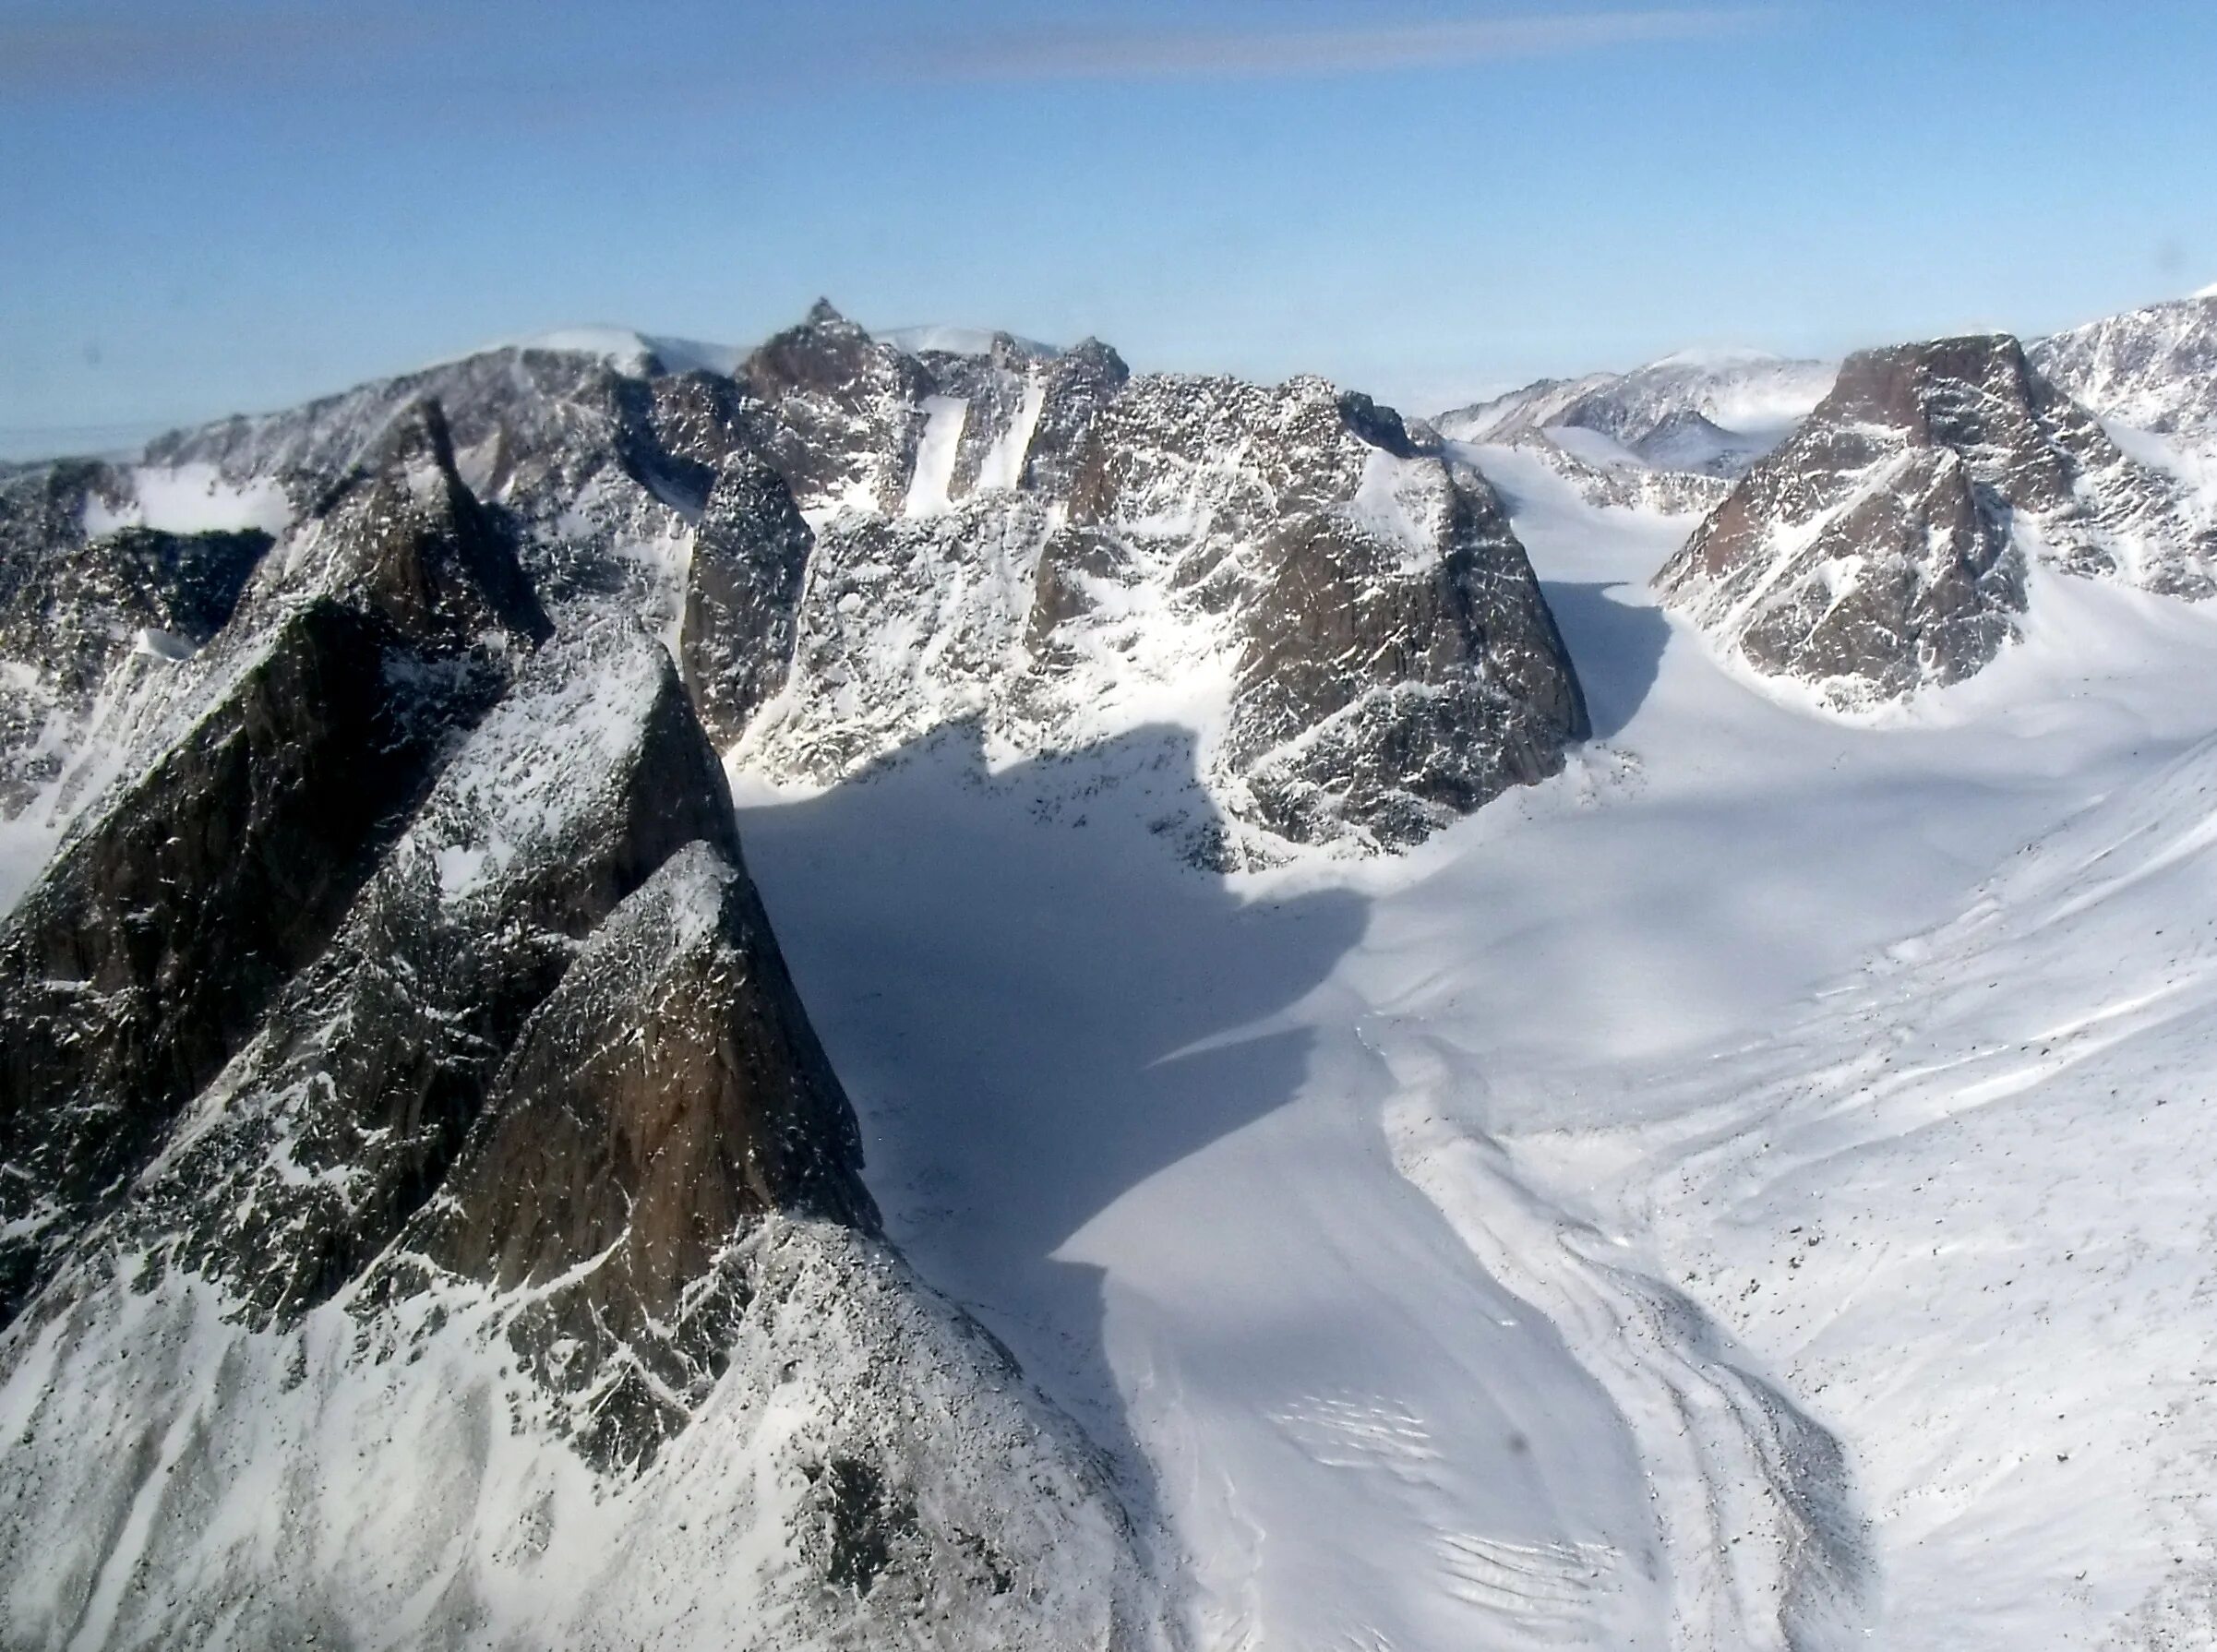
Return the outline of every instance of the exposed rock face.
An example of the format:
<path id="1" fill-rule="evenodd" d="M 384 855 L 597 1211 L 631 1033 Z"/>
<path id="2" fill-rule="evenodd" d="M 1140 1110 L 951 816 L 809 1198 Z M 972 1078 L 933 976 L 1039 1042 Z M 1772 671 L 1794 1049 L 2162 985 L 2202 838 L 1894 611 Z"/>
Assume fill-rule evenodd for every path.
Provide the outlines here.
<path id="1" fill-rule="evenodd" d="M 771 780 L 839 780 L 953 722 L 981 724 L 994 751 L 1034 755 L 1095 743 L 1173 710 L 1201 731 L 1210 800 L 1193 818 L 1230 817 L 1233 860 L 1271 860 L 1296 841 L 1364 851 L 1409 842 L 1513 784 L 1551 772 L 1579 728 L 1575 685 L 1515 538 L 1469 468 L 1451 465 L 1437 437 L 1311 379 L 1271 389 L 1224 379 L 1132 376 L 1112 350 L 1092 340 L 1060 353 L 1001 333 L 954 350 L 941 337 L 901 349 L 819 305 L 802 324 L 724 364 L 642 340 L 604 354 L 521 348 L 474 358 L 285 414 L 164 438 L 150 458 L 213 465 L 235 481 L 272 477 L 309 498 L 366 451 L 406 397 L 436 392 L 448 406 L 459 471 L 514 527 L 521 560 L 550 604 L 617 602 L 674 644 L 697 709 L 717 744 Z M 1360 588 L 1362 616 L 1309 620 L 1348 632 L 1328 669 L 1296 660 L 1297 638 L 1263 604 L 1350 604 Z M 1436 504 L 1372 512 L 1364 488 L 1425 490 Z M 1379 482 L 1365 455 L 1430 479 Z M 1321 572 L 1318 521 L 1329 516 L 1335 576 Z M 1222 859 L 1216 836 L 1188 852 Z M 1303 574 L 1278 569 L 1298 544 Z M 1373 578 L 1396 589 L 1372 602 Z"/>
<path id="2" fill-rule="evenodd" d="M 1657 578 L 1665 597 L 1762 672 L 1809 681 L 1834 705 L 1853 706 L 1959 679 L 1986 665 L 2011 637 L 2027 600 L 2026 567 L 2032 559 L 2074 576 L 2115 578 L 2161 593 L 2196 598 L 2211 594 L 2217 540 L 2168 477 L 2126 457 L 2086 413 L 2034 373 L 2016 340 L 1994 335 L 1867 352 L 1848 361 L 1833 391 L 1788 443 L 1746 475 Z"/>
<path id="3" fill-rule="evenodd" d="M 2189 449 L 2205 452 L 2217 449 L 2217 292 L 2127 312 L 2043 339 L 2028 345 L 2028 356 L 2041 376 L 2103 417 L 2163 436 Z"/>
<path id="4" fill-rule="evenodd" d="M 653 1633 L 668 1645 L 1159 1646 L 1164 1634 L 1135 1534 L 1090 1450 L 972 1325 L 913 1278 L 877 1237 L 854 1116 L 800 1004 L 744 865 L 723 770 L 675 663 L 628 603 L 570 587 L 551 621 L 518 554 L 531 523 L 473 497 L 436 405 L 392 409 L 271 549 L 242 545 L 208 594 L 189 572 L 219 545 L 165 546 L 143 525 L 66 543 L 39 576 L 138 566 L 171 618 L 212 631 L 149 693 L 116 778 L 0 931 L 0 1407 L 18 1421 L 0 1455 L 0 1572 L 42 1583 L 0 1598 L 0 1643 L 195 1646 L 242 1634 L 270 1644 L 611 1645 Z M 708 529 L 733 519 L 723 593 L 691 640 L 773 628 L 809 543 L 781 476 L 742 453 L 704 491 Z M 81 523 L 144 485 L 131 474 L 61 481 L 57 520 Z"/>
<path id="5" fill-rule="evenodd" d="M 679 643 L 686 684 L 712 736 L 723 747 L 737 741 L 761 706 L 784 685 L 792 660 L 797 614 L 815 539 L 781 475 L 749 452 L 735 453 L 717 478 L 693 537 Z"/>
<path id="6" fill-rule="evenodd" d="M 675 852 L 700 842 L 737 864 L 737 832 L 715 762 L 664 652 L 628 621 L 606 621 L 544 647 L 449 760 L 324 952 L 291 981 L 256 1038 L 209 1093 L 191 1132 L 141 1181 L 137 1203 L 149 1246 L 181 1231 L 177 1254 L 195 1270 L 225 1279 L 258 1323 L 291 1323 L 354 1281 L 444 1179 L 521 1027 L 569 970 L 580 945 Z M 219 1227 L 194 1224 L 190 1213 L 210 1203 L 238 1214 Z"/>
<path id="7" fill-rule="evenodd" d="M 7 1314 L 90 1213 L 150 1157 L 182 1106 L 246 1043 L 284 983 L 316 958 L 424 793 L 454 730 L 467 727 L 500 690 L 510 649 L 529 643 L 546 625 L 504 541 L 456 481 L 435 410 L 396 437 L 383 470 L 353 477 L 278 557 L 298 587 L 275 571 L 240 615 L 240 630 L 204 663 L 202 693 L 178 709 L 179 735 L 99 809 L 0 933 L 1 1156 Z"/>
<path id="8" fill-rule="evenodd" d="M 1564 746 L 1588 732 L 1583 700 L 1534 578 L 1496 497 L 1477 472 L 1448 458 L 1429 430 L 1411 435 L 1396 414 L 1309 379 L 1270 392 L 1229 380 L 1143 380 L 1101 416 L 1072 490 L 1069 551 L 1050 546 L 1032 616 L 1063 613 L 1045 637 L 1080 653 L 1097 642 L 1063 638 L 1109 618 L 1072 600 L 1092 564 L 1151 572 L 1198 630 L 1220 625 L 1232 659 L 1228 714 L 1215 764 L 1228 789 L 1244 788 L 1251 811 L 1276 832 L 1298 842 L 1326 842 L 1352 831 L 1382 844 L 1409 844 L 1514 784 L 1558 769 Z"/>
<path id="9" fill-rule="evenodd" d="M 116 723 L 141 679 L 192 653 L 220 629 L 270 537 L 259 529 L 187 533 L 164 532 L 125 518 L 126 478 L 105 463 L 66 461 L 25 471 L 0 483 L 0 817 L 14 817 L 43 800 L 53 808 L 78 800 L 58 796 L 66 773 L 102 720 Z"/>
<path id="10" fill-rule="evenodd" d="M 1586 725 L 1578 691 L 1536 581 L 1491 489 L 1427 432 L 1313 378 L 1268 389 L 1231 379 L 1157 376 L 1131 379 L 1091 415 L 1062 495 L 1032 485 L 977 489 L 958 501 L 924 468 L 937 452 L 959 456 L 969 403 L 941 403 L 927 428 L 904 514 L 843 512 L 820 524 L 787 693 L 747 732 L 740 759 L 771 771 L 835 778 L 951 720 L 980 724 L 989 744 L 1017 752 L 1068 749 L 1130 726 L 1130 705 L 1176 703 L 1204 730 L 1204 784 L 1239 830 L 1229 858 L 1270 858 L 1286 841 L 1377 847 L 1408 844 L 1515 784 L 1552 772 Z M 1065 420 L 1061 397 L 1102 395 L 1115 376 L 1097 359 L 1060 374 L 1061 359 L 1026 364 L 1027 385 L 989 405 L 1038 408 L 1032 433 Z M 1228 845 L 1216 837 L 1186 844 L 1199 859 L 1223 860 Z M 1025 418 L 993 437 L 1003 452 Z"/>
<path id="11" fill-rule="evenodd" d="M 12 1314 L 50 1255 L 116 1179 L 147 1160 L 183 1104 L 245 1043 L 282 982 L 317 953 L 420 790 L 449 719 L 475 709 L 469 695 L 399 703 L 387 692 L 388 670 L 420 663 L 389 624 L 320 603 L 281 629 L 267 656 L 183 742 L 69 848 L 0 935 L 0 1152 L 6 1162 L 7 1313 Z"/>
<path id="12" fill-rule="evenodd" d="M 897 510 L 905 488 L 929 380 L 916 358 L 874 338 L 820 300 L 802 325 L 772 338 L 748 358 L 741 376 L 774 416 L 766 432 L 769 460 L 785 478 L 803 508 L 850 506 L 865 509 Z"/>
<path id="13" fill-rule="evenodd" d="M 1225 758 L 1241 765 L 1266 820 L 1295 841 L 1327 842 L 1352 822 L 1384 844 L 1414 844 L 1447 819 L 1471 811 L 1513 784 L 1531 784 L 1560 768 L 1564 745 L 1589 732 L 1582 694 L 1564 664 L 1564 648 L 1499 503 L 1480 475 L 1456 463 L 1397 489 L 1401 503 L 1437 513 L 1424 536 L 1445 553 L 1411 579 L 1408 546 L 1384 535 L 1349 531 L 1347 519 L 1327 512 L 1281 528 L 1260 546 L 1261 589 L 1249 608 Z"/>
<path id="14" fill-rule="evenodd" d="M 743 1269 L 725 1266 L 726 1249 L 756 1218 L 784 1211 L 874 1230 L 877 1214 L 857 1178 L 861 1155 L 852 1115 L 792 991 L 751 886 L 732 862 L 702 843 L 677 853 L 596 932 L 519 1037 L 462 1162 L 403 1244 L 395 1283 L 424 1267 L 529 1297 L 509 1335 L 543 1382 L 573 1397 L 575 1431 L 601 1459 L 640 1464 L 689 1419 L 720 1376 L 749 1292 Z"/>

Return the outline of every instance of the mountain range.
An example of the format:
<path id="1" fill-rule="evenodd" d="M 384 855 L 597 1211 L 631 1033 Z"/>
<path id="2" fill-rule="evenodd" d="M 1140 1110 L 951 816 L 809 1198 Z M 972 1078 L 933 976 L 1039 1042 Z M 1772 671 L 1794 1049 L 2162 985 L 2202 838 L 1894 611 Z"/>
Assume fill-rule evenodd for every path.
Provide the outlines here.
<path id="1" fill-rule="evenodd" d="M 1829 364 L 1713 355 L 1553 382 L 1423 421 L 1321 380 L 1132 373 L 1113 349 L 939 328 L 876 336 L 827 305 L 749 351 L 593 329 L 497 348 L 283 411 L 169 433 L 138 454 L 13 467 L 0 488 L 0 1640 L 10 1646 L 1843 1646 L 2028 1644 L 1960 1619 L 1932 1507 L 2017 1514 L 2024 1552 L 1981 1586 L 2068 1592 L 2070 1622 L 2153 1647 L 2205 1621 L 2217 1554 L 2163 1466 L 2179 1453 L 2086 1402 L 2119 1443 L 2100 1586 L 2067 1575 L 2094 1503 L 2028 1410 L 2003 1467 L 1922 1319 L 1951 1267 L 1901 1204 L 1962 1155 L 1964 1187 L 2065 1189 L 2113 1118 L 2068 1087 L 2193 1089 L 2207 934 L 2199 688 L 2217 683 L 2217 298 L 2198 297 L 2024 343 L 2000 335 L 1895 344 Z M 2199 1208 L 2138 1157 L 2076 1196 L 2083 1235 L 2031 1287 L 2055 1295 Z M 2050 1158 L 1932 1137 L 1984 1104 L 2049 1107 Z M 2170 1276 L 2134 1275 L 2127 1324 L 2184 1324 Z M 1886 1422 L 1886 1358 L 1923 1372 L 1931 1414 Z M 2042 1335 L 2008 1318 L 1981 1357 L 2022 1376 Z M 2132 978 L 2077 983 L 2078 933 Z M 1977 731 L 2014 718 L 2023 768 Z"/>

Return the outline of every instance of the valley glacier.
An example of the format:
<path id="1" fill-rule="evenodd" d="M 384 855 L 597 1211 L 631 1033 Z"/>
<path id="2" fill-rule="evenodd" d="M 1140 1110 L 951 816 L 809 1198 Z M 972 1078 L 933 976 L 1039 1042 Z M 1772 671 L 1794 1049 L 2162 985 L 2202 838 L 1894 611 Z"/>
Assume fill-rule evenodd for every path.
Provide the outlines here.
<path id="1" fill-rule="evenodd" d="M 2023 639 L 1977 678 L 1854 717 L 1728 662 L 1647 589 L 1697 519 L 1597 507 L 1527 448 L 1471 451 L 1509 508 L 1588 691 L 1595 734 L 1565 768 L 1389 860 L 1311 856 L 1222 878 L 1179 864 L 1146 824 L 1192 777 L 1173 724 L 1108 741 L 1064 762 L 999 760 L 956 727 L 879 773 L 821 788 L 732 770 L 750 861 L 803 996 L 855 1102 L 889 1237 L 1103 1447 L 1198 1648 L 1897 1648 L 1901 1652 L 2208 1646 L 2217 1636 L 2211 1168 L 2217 843 L 2217 613 L 2040 570 Z"/>
<path id="2" fill-rule="evenodd" d="M 2199 309 L 2163 306 L 2031 345 L 2091 398 L 2060 412 L 2013 340 L 1943 341 L 1840 364 L 1684 356 L 1415 421 L 1330 384 L 1132 373 L 1114 351 L 945 329 L 875 336 L 824 305 L 753 353 L 589 329 L 160 439 L 138 461 L 65 461 L 1 477 L 0 812 L 0 1643 L 60 1646 L 1080 1647 L 1118 1651 L 2134 1652 L 2217 1646 L 2211 1062 L 2217 976 L 2217 604 L 2126 557 L 2062 555 L 2071 510 L 2148 511 L 2164 545 L 2217 555 Z M 1742 644 L 1757 609 L 1781 636 L 1840 631 L 1825 667 Z M 1670 600 L 1705 541 L 1724 602 Z M 1982 647 L 1948 655 L 1917 638 L 1970 615 Z M 1838 693 L 1841 660 L 1887 691 Z"/>

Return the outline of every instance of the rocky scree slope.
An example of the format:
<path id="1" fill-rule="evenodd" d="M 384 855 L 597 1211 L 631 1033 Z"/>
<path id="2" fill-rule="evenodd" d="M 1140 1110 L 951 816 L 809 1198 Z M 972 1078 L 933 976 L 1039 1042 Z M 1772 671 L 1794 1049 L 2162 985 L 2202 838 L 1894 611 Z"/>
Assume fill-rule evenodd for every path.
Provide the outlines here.
<path id="1" fill-rule="evenodd" d="M 1510 786 L 1552 772 L 1587 726 L 1577 683 L 1520 545 L 1485 480 L 1427 429 L 1312 378 L 1267 389 L 1228 378 L 1130 374 L 1112 350 L 1091 340 L 1061 353 L 995 334 L 979 352 L 897 348 L 822 305 L 746 356 L 734 374 L 666 367 L 647 346 L 612 356 L 520 348 L 481 355 L 266 418 L 235 420 L 157 441 L 146 467 L 165 475 L 204 466 L 229 486 L 311 498 L 409 398 L 434 393 L 449 410 L 460 474 L 515 527 L 521 559 L 551 608 L 577 599 L 620 601 L 673 645 L 713 739 L 762 778 L 823 784 L 855 775 L 950 723 L 974 724 L 994 760 L 1073 752 L 1152 722 L 1180 723 L 1196 732 L 1204 797 L 1164 814 L 1164 831 L 1193 858 L 1220 865 L 1281 858 L 1294 844 L 1364 851 L 1411 843 Z"/>
<path id="2" fill-rule="evenodd" d="M 12 1646 L 348 1645 L 1155 1646 L 1162 1634 L 1134 1532 L 1094 1454 L 973 1325 L 919 1285 L 878 1238 L 852 1112 L 806 1018 L 745 868 L 722 769 L 670 657 L 622 602 L 543 604 L 518 554 L 515 521 L 473 496 L 436 405 L 401 410 L 251 568 L 226 619 L 146 698 L 128 758 L 0 930 L 0 1639 Z"/>
<path id="3" fill-rule="evenodd" d="M 1780 448 L 1748 473 L 1656 578 L 1663 598 L 1758 672 L 1807 684 L 1836 709 L 1870 705 L 1963 678 L 1987 665 L 2014 636 L 2027 604 L 2031 566 L 2199 601 L 2216 590 L 2217 530 L 2175 477 L 2127 457 L 2085 410 L 2040 376 L 2016 339 L 1994 334 L 1864 352 L 1849 359 L 1829 396 Z"/>

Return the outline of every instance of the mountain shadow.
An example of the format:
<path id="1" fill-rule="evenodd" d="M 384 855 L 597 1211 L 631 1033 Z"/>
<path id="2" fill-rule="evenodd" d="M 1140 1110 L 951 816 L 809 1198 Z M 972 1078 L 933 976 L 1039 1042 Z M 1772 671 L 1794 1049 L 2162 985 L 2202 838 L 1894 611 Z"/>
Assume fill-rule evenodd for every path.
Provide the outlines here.
<path id="1" fill-rule="evenodd" d="M 888 764 L 804 803 L 741 808 L 747 855 L 808 1009 L 861 1117 L 869 1184 L 893 1238 L 929 1281 L 971 1310 L 1112 1458 L 1132 1511 L 1151 1525 L 1158 1510 L 1147 1458 L 1135 1441 L 1104 1344 L 1104 1271 L 1061 1256 L 1073 1237 L 1131 1189 L 1293 1099 L 1307 1071 L 1311 1034 L 1271 1022 L 1321 982 L 1365 932 L 1368 902 L 1344 890 L 1243 901 L 1226 879 L 1181 860 L 1177 844 L 1204 839 L 1222 823 L 1196 783 L 1192 736 L 1162 726 L 987 775 L 976 729 L 953 726 L 919 741 Z"/>
<path id="2" fill-rule="evenodd" d="M 1636 588 L 1624 581 L 1542 581 L 1542 589 L 1585 693 L 1594 739 L 1611 739 L 1628 724 L 1656 683 L 1670 626 L 1661 610 L 1651 604 L 1625 604 L 1609 593 Z"/>

